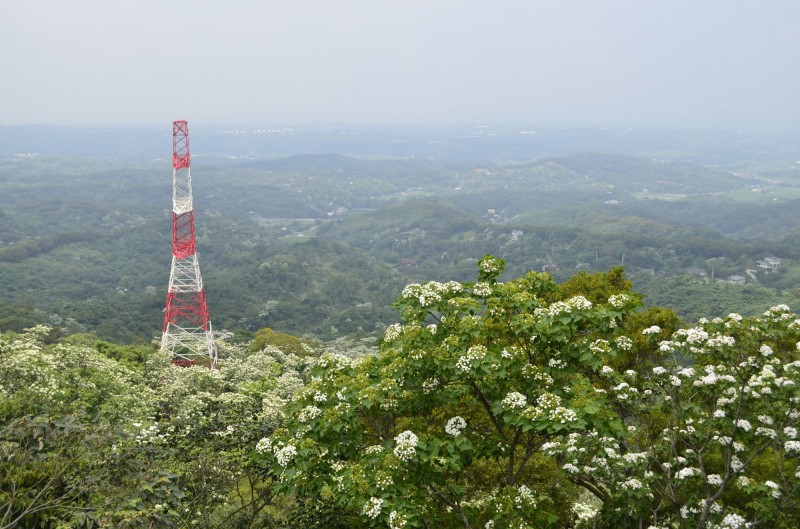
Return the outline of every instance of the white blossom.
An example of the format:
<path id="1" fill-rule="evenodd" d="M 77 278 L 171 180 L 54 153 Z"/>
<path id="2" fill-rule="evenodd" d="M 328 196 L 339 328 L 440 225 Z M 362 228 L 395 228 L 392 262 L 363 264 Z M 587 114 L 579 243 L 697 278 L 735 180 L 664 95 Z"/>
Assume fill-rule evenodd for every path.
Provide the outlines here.
<path id="1" fill-rule="evenodd" d="M 401 529 L 406 526 L 407 522 L 405 517 L 395 511 L 391 511 L 389 517 L 389 529 Z"/>
<path id="2" fill-rule="evenodd" d="M 634 490 L 642 488 L 642 484 L 639 480 L 634 478 L 630 478 L 630 479 L 626 481 L 621 483 L 620 486 L 624 489 L 628 490 L 629 489 Z"/>
<path id="3" fill-rule="evenodd" d="M 283 467 L 286 467 L 296 455 L 297 453 L 296 447 L 293 445 L 287 445 L 282 448 L 275 450 L 275 456 L 279 465 Z"/>
<path id="4" fill-rule="evenodd" d="M 723 519 L 721 523 L 720 529 L 743 529 L 751 526 L 743 517 L 735 513 L 728 513 Z"/>
<path id="5" fill-rule="evenodd" d="M 748 421 L 744 419 L 736 419 L 738 420 L 734 421 L 734 425 L 740 428 L 746 432 L 750 431 L 752 427 L 749 421 Z"/>
<path id="6" fill-rule="evenodd" d="M 404 462 L 409 461 L 416 453 L 416 447 L 418 442 L 418 438 L 411 430 L 406 430 L 395 437 L 396 446 L 393 451 L 394 455 Z"/>
<path id="7" fill-rule="evenodd" d="M 620 294 L 616 295 L 613 295 L 608 298 L 608 303 L 613 307 L 618 309 L 622 308 L 632 300 L 632 298 L 625 294 Z"/>
<path id="8" fill-rule="evenodd" d="M 270 438 L 265 437 L 260 439 L 256 445 L 255 449 L 258 453 L 263 454 L 271 452 L 272 448 L 271 442 Z"/>
<path id="9" fill-rule="evenodd" d="M 362 513 L 366 515 L 368 518 L 375 519 L 380 515 L 381 508 L 384 501 L 382 498 L 371 497 L 366 503 L 362 509 Z"/>
<path id="10" fill-rule="evenodd" d="M 518 392 L 510 392 L 501 402 L 504 407 L 511 409 L 515 409 L 524 408 L 527 404 L 527 398 L 522 394 Z"/>
<path id="11" fill-rule="evenodd" d="M 445 432 L 457 438 L 466 427 L 466 421 L 462 417 L 458 416 L 454 416 L 448 420 L 445 426 Z"/>
<path id="12" fill-rule="evenodd" d="M 784 443 L 784 450 L 789 453 L 796 453 L 800 454 L 800 441 L 795 440 L 791 440 Z"/>
<path id="13" fill-rule="evenodd" d="M 692 467 L 686 467 L 679 470 L 675 475 L 676 479 L 682 480 L 688 477 L 694 476 L 699 474 L 699 469 Z"/>

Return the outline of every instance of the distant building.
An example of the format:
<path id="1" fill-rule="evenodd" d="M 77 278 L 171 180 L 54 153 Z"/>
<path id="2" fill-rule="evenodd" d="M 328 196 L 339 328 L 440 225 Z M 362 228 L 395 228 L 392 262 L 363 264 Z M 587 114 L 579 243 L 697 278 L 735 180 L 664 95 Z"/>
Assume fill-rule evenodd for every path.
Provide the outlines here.
<path id="1" fill-rule="evenodd" d="M 417 258 L 405 258 L 401 259 L 401 265 L 404 266 L 409 267 L 413 267 L 415 268 L 419 266 L 419 259 Z"/>
<path id="2" fill-rule="evenodd" d="M 737 285 L 744 285 L 746 282 L 746 278 L 742 276 L 738 275 L 732 275 L 727 278 L 727 282 Z"/>
<path id="3" fill-rule="evenodd" d="M 548 265 L 543 265 L 541 269 L 542 272 L 556 272 L 559 270 L 559 266 L 554 264 L 546 264 Z"/>
<path id="4" fill-rule="evenodd" d="M 498 213 L 496 209 L 487 209 L 487 213 L 483 216 L 492 223 L 497 223 L 502 221 L 502 217 L 501 213 Z"/>
<path id="5" fill-rule="evenodd" d="M 780 267 L 781 263 L 781 259 L 773 256 L 771 257 L 766 257 L 763 259 L 757 261 L 757 267 L 767 272 L 771 272 L 776 270 Z"/>

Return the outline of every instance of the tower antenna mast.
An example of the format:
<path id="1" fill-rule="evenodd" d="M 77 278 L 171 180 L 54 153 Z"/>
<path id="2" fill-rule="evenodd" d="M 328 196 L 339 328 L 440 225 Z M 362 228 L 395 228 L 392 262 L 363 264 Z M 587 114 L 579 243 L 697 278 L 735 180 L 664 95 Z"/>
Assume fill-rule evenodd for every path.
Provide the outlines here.
<path id="1" fill-rule="evenodd" d="M 173 198 L 172 221 L 172 263 L 164 319 L 161 350 L 171 354 L 176 365 L 193 365 L 198 359 L 208 358 L 212 367 L 218 360 L 206 297 L 196 252 L 195 227 L 191 180 L 188 124 L 186 120 L 173 121 Z"/>

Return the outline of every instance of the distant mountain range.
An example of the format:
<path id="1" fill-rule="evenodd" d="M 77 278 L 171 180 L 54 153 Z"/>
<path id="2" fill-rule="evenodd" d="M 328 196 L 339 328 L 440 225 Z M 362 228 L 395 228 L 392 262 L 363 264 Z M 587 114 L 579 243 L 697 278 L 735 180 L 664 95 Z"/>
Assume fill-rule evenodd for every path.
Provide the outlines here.
<path id="1" fill-rule="evenodd" d="M 772 135 L 713 131 L 616 128 L 543 127 L 515 124 L 492 125 L 480 124 L 445 125 L 368 125 L 330 124 L 289 125 L 281 124 L 248 126 L 195 124 L 190 121 L 193 156 L 270 157 L 310 153 L 338 153 L 364 157 L 407 157 L 472 160 L 496 160 L 524 162 L 548 157 L 569 155 L 584 152 L 612 152 L 666 159 L 682 159 L 704 164 L 724 164 L 763 157 L 772 159 L 777 152 L 789 159 L 800 160 L 800 135 Z M 163 126 L 121 127 L 73 127 L 44 125 L 0 126 L 0 156 L 29 153 L 50 156 L 113 156 L 161 157 L 169 154 L 171 127 L 168 120 Z"/>

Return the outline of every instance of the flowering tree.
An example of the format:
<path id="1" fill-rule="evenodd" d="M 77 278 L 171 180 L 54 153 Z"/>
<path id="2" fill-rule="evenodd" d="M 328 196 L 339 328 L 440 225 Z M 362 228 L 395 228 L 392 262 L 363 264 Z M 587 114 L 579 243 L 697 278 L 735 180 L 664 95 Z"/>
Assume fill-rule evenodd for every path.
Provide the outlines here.
<path id="1" fill-rule="evenodd" d="M 267 519 L 281 519 L 281 512 L 267 513 L 273 497 L 269 480 L 264 480 L 248 455 L 256 441 L 284 422 L 283 408 L 303 383 L 317 357 L 298 357 L 269 346 L 257 352 L 221 341 L 218 345 L 225 358 L 219 371 L 200 367 L 180 368 L 172 366 L 169 355 L 153 352 L 144 365 L 126 365 L 109 358 L 85 343 L 44 344 L 49 328 L 37 327 L 20 334 L 0 334 L 0 528 L 41 527 L 262 527 Z"/>
<path id="2" fill-rule="evenodd" d="M 797 513 L 800 494 L 798 423 L 800 419 L 800 321 L 784 304 L 767 310 L 761 317 L 745 319 L 736 314 L 675 332 L 669 340 L 661 340 L 662 330 L 655 326 L 643 330 L 670 359 L 643 376 L 632 371 L 604 373 L 605 383 L 595 386 L 626 420 L 627 433 L 616 438 L 596 432 L 571 434 L 546 444 L 546 451 L 561 458 L 563 468 L 575 478 L 593 483 L 600 499 L 605 503 L 602 516 L 609 526 L 618 527 L 714 527 L 728 529 L 751 527 L 797 527 L 800 523 Z"/>
<path id="3" fill-rule="evenodd" d="M 174 527 L 172 520 L 183 496 L 175 482 L 175 476 L 150 466 L 139 457 L 133 437 L 124 422 L 141 420 L 153 413 L 152 394 L 139 373 L 106 357 L 89 347 L 65 344 L 47 346 L 42 342 L 51 329 L 39 326 L 20 334 L 10 333 L 0 335 L 0 528 L 25 527 L 107 526 L 124 527 Z"/>
<path id="4" fill-rule="evenodd" d="M 615 291 L 593 303 L 583 295 L 561 296 L 547 274 L 531 273 L 505 284 L 498 281 L 504 262 L 489 256 L 480 261 L 476 283 L 431 283 L 408 285 L 397 304 L 404 322 L 387 328 L 380 355 L 356 360 L 337 355 L 323 356 L 312 374 L 312 381 L 294 398 L 287 427 L 260 441 L 255 448 L 266 472 L 275 476 L 284 490 L 328 502 L 357 517 L 349 525 L 403 527 L 567 527 L 578 514 L 572 511 L 577 483 L 594 490 L 598 484 L 560 470 L 541 447 L 566 434 L 598 431 L 611 436 L 624 431 L 624 424 L 594 387 L 605 379 L 610 361 L 632 349 L 633 341 L 617 334 L 625 318 L 639 304 L 637 296 L 625 291 Z"/>

